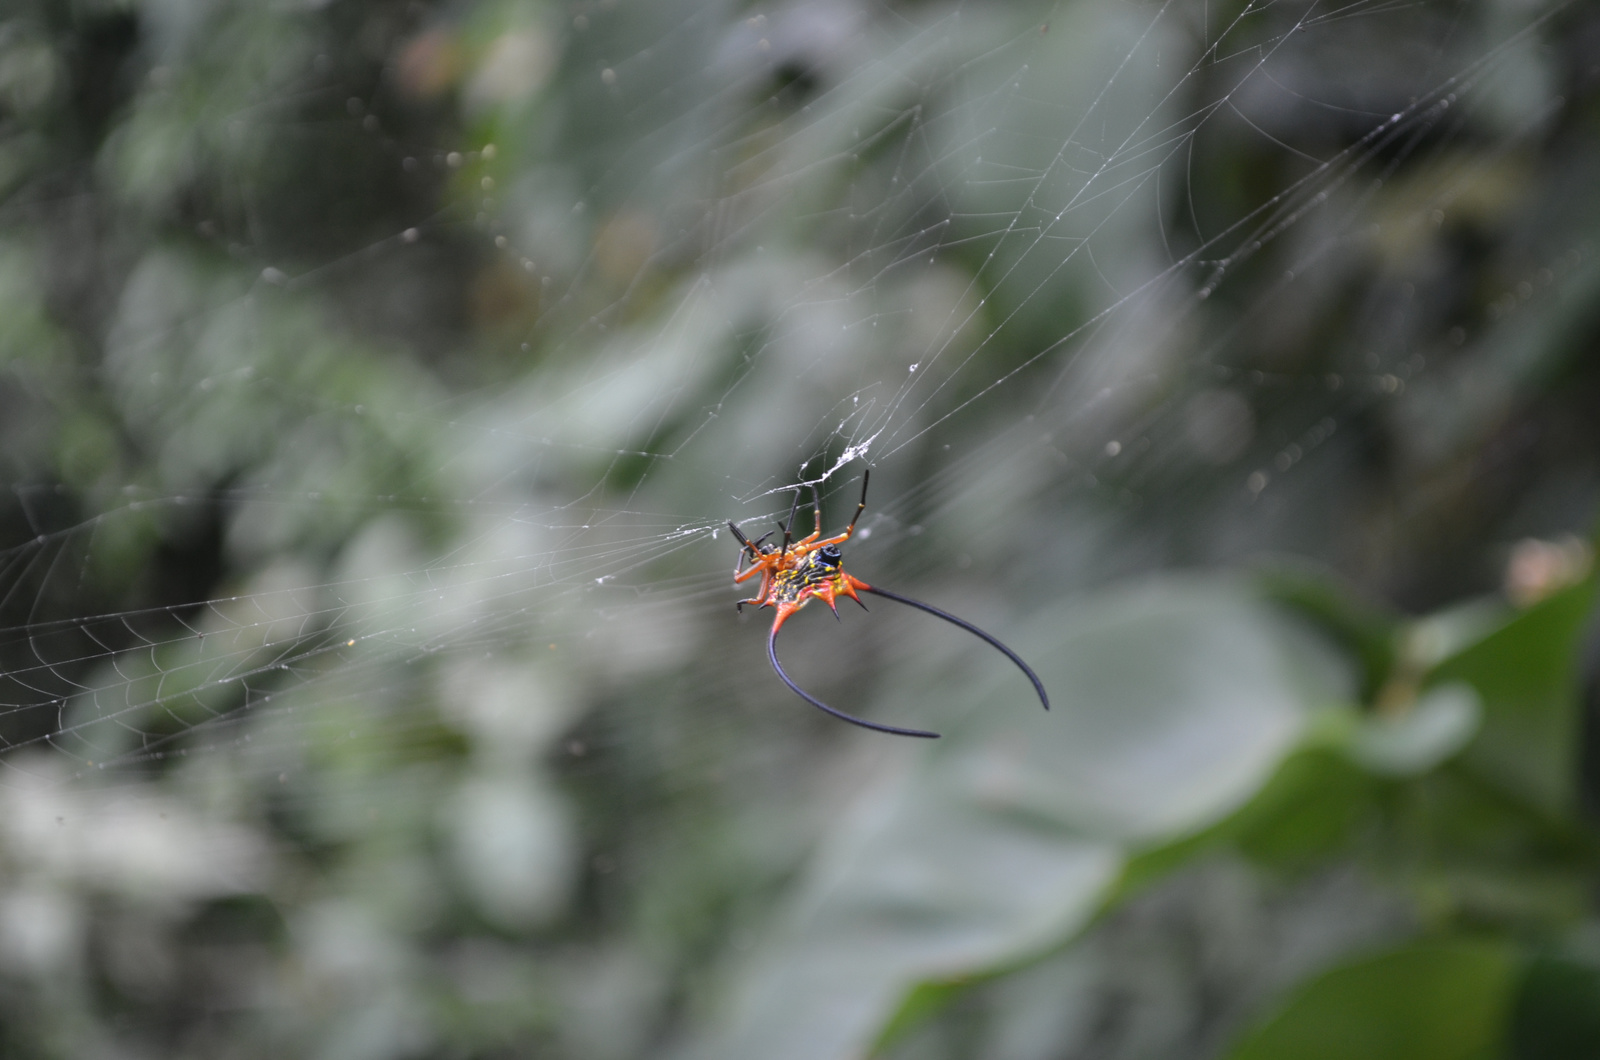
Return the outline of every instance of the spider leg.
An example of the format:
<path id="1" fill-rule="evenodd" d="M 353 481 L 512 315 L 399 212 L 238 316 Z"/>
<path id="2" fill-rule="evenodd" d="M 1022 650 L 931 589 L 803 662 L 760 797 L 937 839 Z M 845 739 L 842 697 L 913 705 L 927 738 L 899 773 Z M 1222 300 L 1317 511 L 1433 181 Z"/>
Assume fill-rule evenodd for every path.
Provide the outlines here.
<path id="1" fill-rule="evenodd" d="M 745 580 L 742 576 L 745 572 L 745 563 L 748 557 L 747 551 L 748 547 L 748 543 L 744 546 L 737 555 L 735 568 L 733 574 L 734 581 L 737 584 Z M 734 525 L 730 523 L 730 528 Z"/>
<path id="2" fill-rule="evenodd" d="M 784 524 L 779 524 L 783 534 L 783 543 L 780 555 L 780 560 L 787 555 L 792 539 L 791 530 L 796 516 L 801 495 L 801 490 L 797 488 L 788 518 Z"/>
<path id="3" fill-rule="evenodd" d="M 783 670 L 777 656 L 775 647 L 778 628 L 776 623 L 769 636 L 769 659 L 773 668 L 782 681 L 795 693 L 807 702 L 828 714 L 846 722 L 868 729 L 895 735 L 920 738 L 939 738 L 939 734 L 930 731 L 902 728 L 875 723 L 854 717 L 831 707 L 810 695 L 796 685 Z"/>
<path id="4" fill-rule="evenodd" d="M 735 579 L 736 583 L 746 580 L 759 571 L 762 577 L 754 597 L 740 601 L 736 605 L 736 611 L 742 612 L 742 605 L 748 603 L 763 606 L 770 601 L 772 582 L 772 574 L 770 568 L 759 566 L 754 566 L 745 572 L 743 576 Z"/>
<path id="5" fill-rule="evenodd" d="M 855 588 L 882 596 L 921 610 L 941 618 L 961 628 L 985 641 L 1008 657 L 1031 681 L 1045 709 L 1049 711 L 1049 701 L 1042 682 L 1035 672 L 1012 650 L 993 636 L 968 622 L 931 605 L 888 591 L 868 585 L 856 579 L 853 583 Z"/>
<path id="6" fill-rule="evenodd" d="M 752 563 L 759 563 L 762 554 L 759 550 L 760 543 L 769 535 L 765 535 L 753 543 L 741 532 L 737 525 L 730 520 L 727 525 L 741 545 L 741 550 L 737 558 L 733 577 L 736 583 L 741 582 L 749 577 L 749 571 L 745 570 L 744 565 L 747 554 Z M 750 571 L 760 568 L 756 566 L 751 566 Z"/>
<path id="7" fill-rule="evenodd" d="M 844 537 L 849 537 L 865 507 L 870 468 L 864 468 L 862 479 L 862 490 L 857 508 L 844 533 Z"/>

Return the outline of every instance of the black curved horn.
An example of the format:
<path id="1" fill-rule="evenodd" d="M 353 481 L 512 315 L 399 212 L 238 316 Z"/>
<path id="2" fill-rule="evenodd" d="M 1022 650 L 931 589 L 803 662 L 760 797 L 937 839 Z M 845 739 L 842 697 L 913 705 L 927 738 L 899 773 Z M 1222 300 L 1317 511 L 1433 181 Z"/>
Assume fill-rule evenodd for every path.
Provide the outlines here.
<path id="1" fill-rule="evenodd" d="M 919 609 L 943 619 L 982 639 L 1007 656 L 1031 681 L 1045 710 L 1049 711 L 1049 700 L 1041 680 L 1031 668 L 1012 650 L 996 638 L 969 622 L 933 606 L 886 590 L 862 584 L 858 581 L 857 588 Z"/>
<path id="2" fill-rule="evenodd" d="M 929 731 L 903 728 L 875 723 L 854 717 L 829 706 L 807 693 L 792 681 L 782 668 L 777 657 L 775 645 L 778 629 L 774 628 L 769 637 L 768 654 L 773 669 L 784 683 L 795 693 L 812 705 L 832 716 L 857 726 L 876 731 L 901 736 L 920 738 L 939 738 L 940 734 Z"/>

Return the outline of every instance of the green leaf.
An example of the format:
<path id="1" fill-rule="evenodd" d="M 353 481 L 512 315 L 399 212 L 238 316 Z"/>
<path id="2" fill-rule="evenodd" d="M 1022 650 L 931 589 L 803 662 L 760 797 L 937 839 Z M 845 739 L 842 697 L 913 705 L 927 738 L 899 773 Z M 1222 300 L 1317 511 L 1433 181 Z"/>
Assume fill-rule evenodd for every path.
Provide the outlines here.
<path id="1" fill-rule="evenodd" d="M 1306 984 L 1265 1024 L 1247 1036 L 1228 1056 L 1233 1060 L 1483 1060 L 1502 1054 L 1518 961 L 1508 945 L 1493 941 L 1456 940 L 1420 943 L 1334 969 Z"/>
<path id="2" fill-rule="evenodd" d="M 1563 810 L 1571 802 L 1576 756 L 1576 654 L 1579 636 L 1592 607 L 1595 587 L 1593 579 L 1553 595 L 1438 665 L 1427 679 L 1434 688 L 1449 682 L 1465 682 L 1475 689 L 1483 705 L 1483 725 L 1464 753 L 1464 763 L 1500 785 L 1548 810 Z"/>
<path id="3" fill-rule="evenodd" d="M 1335 748 L 1312 746 L 1290 756 L 1252 802 L 1217 830 L 1224 836 L 1234 836 L 1239 851 L 1259 864 L 1290 870 L 1311 865 L 1344 849 L 1370 819 L 1379 795 L 1379 782 Z"/>

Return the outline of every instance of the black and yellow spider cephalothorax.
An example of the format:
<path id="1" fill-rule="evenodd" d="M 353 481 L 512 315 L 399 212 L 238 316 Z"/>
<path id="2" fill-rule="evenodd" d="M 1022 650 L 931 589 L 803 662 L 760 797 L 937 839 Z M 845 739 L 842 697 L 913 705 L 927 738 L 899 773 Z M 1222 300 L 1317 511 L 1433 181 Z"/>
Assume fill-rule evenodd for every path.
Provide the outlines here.
<path id="1" fill-rule="evenodd" d="M 776 638 L 784 622 L 813 599 L 822 599 L 837 616 L 836 598 L 846 596 L 865 608 L 857 592 L 867 592 L 917 608 L 947 621 L 979 637 L 1006 655 L 1029 678 L 1045 709 L 1049 709 L 1048 697 L 1040 679 L 1014 651 L 981 629 L 936 607 L 870 585 L 844 571 L 839 546 L 851 538 L 865 505 L 869 472 L 863 471 L 861 497 L 851 521 L 839 535 L 822 538 L 820 502 L 813 486 L 814 532 L 796 542 L 791 535 L 801 496 L 798 490 L 787 523 L 778 525 L 782 533 L 782 546 L 765 544 L 772 531 L 751 542 L 731 520 L 728 525 L 741 547 L 734 573 L 735 584 L 741 584 L 760 574 L 760 586 L 755 596 L 736 603 L 740 610 L 746 604 L 773 608 L 776 612 L 769 634 L 768 655 L 775 672 L 794 693 L 828 714 L 861 727 L 897 735 L 937 739 L 938 733 L 868 722 L 830 707 L 798 687 L 781 668 L 776 652 Z"/>

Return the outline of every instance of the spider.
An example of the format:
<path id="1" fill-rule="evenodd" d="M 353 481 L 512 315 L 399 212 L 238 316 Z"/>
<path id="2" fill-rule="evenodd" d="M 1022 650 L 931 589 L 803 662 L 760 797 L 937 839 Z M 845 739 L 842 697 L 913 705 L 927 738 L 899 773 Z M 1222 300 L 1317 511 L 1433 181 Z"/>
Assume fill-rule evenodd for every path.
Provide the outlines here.
<path id="1" fill-rule="evenodd" d="M 781 548 L 766 544 L 773 531 L 752 542 L 731 520 L 728 525 L 741 548 L 734 572 L 734 582 L 740 585 L 759 574 L 762 580 L 755 596 L 735 604 L 740 612 L 745 604 L 774 608 L 775 615 L 768 637 L 768 656 L 773 669 L 788 688 L 815 707 L 839 719 L 864 728 L 895 735 L 938 739 L 938 733 L 869 722 L 835 709 L 802 690 L 783 670 L 776 652 L 776 638 L 785 621 L 813 599 L 822 599 L 837 617 L 836 599 L 845 595 L 866 610 L 857 591 L 875 594 L 930 613 L 975 635 L 1006 655 L 1029 679 L 1047 711 L 1050 703 L 1040 678 L 1014 651 L 986 632 L 960 618 L 922 602 L 868 584 L 844 571 L 839 546 L 850 538 L 865 507 L 869 472 L 863 471 L 861 499 L 849 523 L 839 535 L 822 538 L 821 512 L 815 486 L 811 487 L 815 525 L 812 533 L 797 541 L 791 537 L 800 499 L 798 490 L 787 523 L 778 525 L 783 534 Z"/>

